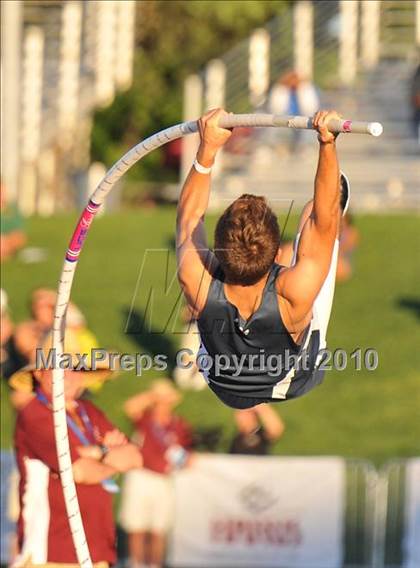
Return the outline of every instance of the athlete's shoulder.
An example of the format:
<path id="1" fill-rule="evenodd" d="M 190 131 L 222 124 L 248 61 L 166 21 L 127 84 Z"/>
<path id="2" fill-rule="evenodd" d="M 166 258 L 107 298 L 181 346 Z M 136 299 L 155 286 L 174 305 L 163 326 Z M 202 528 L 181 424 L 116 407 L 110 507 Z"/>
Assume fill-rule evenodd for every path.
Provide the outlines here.
<path id="1" fill-rule="evenodd" d="M 282 286 L 283 286 L 288 274 L 290 273 L 291 267 L 275 263 L 274 262 L 272 270 L 273 272 L 276 289 L 279 294 L 281 293 Z"/>

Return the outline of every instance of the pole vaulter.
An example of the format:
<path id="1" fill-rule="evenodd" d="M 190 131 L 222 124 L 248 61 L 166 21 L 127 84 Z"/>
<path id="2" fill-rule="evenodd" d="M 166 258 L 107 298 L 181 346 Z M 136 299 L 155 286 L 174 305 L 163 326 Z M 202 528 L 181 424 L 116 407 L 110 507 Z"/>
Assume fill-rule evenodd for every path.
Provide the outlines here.
<path id="1" fill-rule="evenodd" d="M 218 109 L 198 121 L 185 122 L 165 129 L 142 141 L 126 153 L 106 174 L 92 195 L 79 220 L 67 250 L 59 283 L 53 331 L 53 346 L 59 362 L 64 346 L 66 313 L 79 256 L 93 219 L 113 187 L 134 164 L 155 149 L 171 141 L 200 130 L 202 150 L 186 181 L 178 208 L 178 247 L 179 276 L 186 298 L 198 318 L 203 347 L 210 354 L 225 346 L 210 342 L 206 328 L 212 316 L 217 297 L 223 297 L 221 312 L 229 324 L 238 344 L 231 348 L 233 352 L 245 345 L 258 348 L 262 336 L 258 327 L 263 320 L 261 312 L 273 321 L 282 321 L 283 335 L 293 348 L 323 346 L 335 281 L 336 232 L 340 207 L 340 187 L 347 204 L 346 178 L 339 174 L 335 148 L 335 135 L 339 133 L 356 133 L 380 136 L 383 129 L 378 122 L 357 122 L 340 118 L 336 112 L 321 111 L 312 118 L 297 116 L 281 116 L 266 114 L 228 114 Z M 189 232 L 196 221 L 199 235 L 202 228 L 196 218 L 187 220 L 184 213 L 188 208 L 188 195 L 196 186 L 209 193 L 209 170 L 220 143 L 231 134 L 229 129 L 240 127 L 281 127 L 317 130 L 320 143 L 320 156 L 315 185 L 314 201 L 304 209 L 295 243 L 295 258 L 290 269 L 278 269 L 274 258 L 269 270 L 260 279 L 255 259 L 264 248 L 258 246 L 258 234 L 248 235 L 250 248 L 241 263 L 250 265 L 251 270 L 235 273 L 235 262 L 220 251 L 209 251 L 208 259 L 212 266 L 203 263 L 194 243 L 194 234 Z M 92 566 L 79 507 L 73 475 L 66 420 L 63 369 L 55 368 L 53 372 L 53 409 L 56 445 L 62 485 L 70 527 L 79 563 L 84 568 Z M 301 392 L 292 371 L 280 381 L 268 381 L 264 373 L 251 380 L 251 389 L 243 376 L 235 383 L 229 373 L 221 378 L 207 376 L 209 385 L 218 397 L 231 406 L 245 408 L 266 400 L 281 400 L 301 394 L 321 380 L 314 367 L 312 376 L 301 381 Z M 271 231 L 275 235 L 276 227 L 267 204 L 254 196 L 245 197 L 238 204 L 240 215 L 252 215 L 254 206 L 259 226 L 264 227 L 264 219 L 272 222 Z M 210 304 L 203 300 L 203 288 L 197 290 L 196 270 L 204 271 Z M 229 214 L 225 212 L 220 234 L 222 242 L 229 242 Z M 195 255 L 194 275 L 183 273 L 184 262 L 189 254 Z M 252 296 L 262 302 L 255 313 L 248 313 Z M 276 311 L 273 305 L 273 288 L 280 301 Z M 252 291 L 247 299 L 242 291 L 245 285 Z M 316 252 L 318 244 L 322 253 L 318 258 Z M 305 281 L 310 283 L 305 291 Z"/>

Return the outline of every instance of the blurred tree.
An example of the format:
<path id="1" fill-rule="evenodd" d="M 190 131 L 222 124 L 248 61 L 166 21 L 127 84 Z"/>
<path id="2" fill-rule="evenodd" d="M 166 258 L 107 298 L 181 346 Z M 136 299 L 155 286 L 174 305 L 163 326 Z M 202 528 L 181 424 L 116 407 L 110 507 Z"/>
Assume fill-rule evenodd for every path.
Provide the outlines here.
<path id="1" fill-rule="evenodd" d="M 250 32 L 287 8 L 288 0 L 277 1 L 259 0 L 252 1 L 174 0 L 138 1 L 137 12 L 136 49 L 133 87 L 128 91 L 118 95 L 110 107 L 96 112 L 92 137 L 92 159 L 102 161 L 109 167 L 130 147 L 147 136 L 182 119 L 182 104 L 183 82 L 187 74 L 199 71 L 207 61 L 223 54 L 240 40 L 248 36 Z M 155 151 L 129 172 L 131 179 L 157 180 L 171 179 L 167 169 L 163 167 L 163 152 Z"/>

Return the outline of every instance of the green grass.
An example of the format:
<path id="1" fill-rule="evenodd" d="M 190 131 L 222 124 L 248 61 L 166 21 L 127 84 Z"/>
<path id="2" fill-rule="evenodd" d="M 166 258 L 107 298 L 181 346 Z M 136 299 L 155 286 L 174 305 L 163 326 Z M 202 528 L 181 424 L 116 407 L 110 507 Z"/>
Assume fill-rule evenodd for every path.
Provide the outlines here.
<path id="1" fill-rule="evenodd" d="M 286 433 L 274 448 L 275 453 L 286 455 L 340 455 L 351 458 L 367 458 L 378 464 L 392 458 L 419 454 L 420 432 L 418 413 L 420 406 L 419 292 L 420 268 L 418 216 L 407 214 L 383 216 L 359 216 L 357 222 L 361 235 L 361 246 L 355 257 L 355 275 L 349 282 L 338 286 L 329 333 L 329 348 L 344 348 L 349 354 L 356 349 L 375 348 L 379 354 L 379 368 L 375 371 L 355 371 L 353 366 L 342 372 L 334 371 L 328 373 L 323 385 L 302 398 L 275 406 L 286 422 Z M 94 222 L 77 270 L 72 297 L 85 313 L 91 328 L 105 347 L 123 352 L 175 350 L 179 335 L 171 331 L 145 336 L 126 334 L 127 312 L 131 304 L 140 315 L 145 311 L 150 286 L 164 281 L 166 258 L 164 253 L 153 253 L 136 298 L 134 292 L 145 249 L 170 248 L 174 229 L 174 209 L 165 208 L 127 212 L 99 218 Z M 46 248 L 48 259 L 38 264 L 23 264 L 18 258 L 3 265 L 2 284 L 9 294 L 13 319 L 18 322 L 28 317 L 28 298 L 31 290 L 39 286 L 56 287 L 65 249 L 76 220 L 76 215 L 64 215 L 49 219 L 33 218 L 28 223 L 30 245 Z M 225 450 L 233 430 L 232 413 L 214 398 L 210 391 L 186 394 L 179 410 L 198 428 L 223 426 L 223 436 L 218 449 Z M 96 402 L 128 433 L 130 426 L 123 416 L 122 405 L 124 399 L 148 385 L 157 372 L 149 371 L 140 378 L 128 372 L 106 385 L 95 396 Z M 158 331 L 164 329 L 179 292 L 176 282 L 165 297 L 162 288 L 156 292 L 153 310 L 153 327 Z M 2 447 L 9 447 L 13 416 L 7 406 L 7 391 L 2 385 Z M 175 268 L 173 251 L 169 258 L 169 273 Z M 417 302 L 417 309 L 400 306 L 404 302 Z M 294 219 L 287 231 L 293 231 Z M 215 223 L 211 217 L 209 228 Z"/>

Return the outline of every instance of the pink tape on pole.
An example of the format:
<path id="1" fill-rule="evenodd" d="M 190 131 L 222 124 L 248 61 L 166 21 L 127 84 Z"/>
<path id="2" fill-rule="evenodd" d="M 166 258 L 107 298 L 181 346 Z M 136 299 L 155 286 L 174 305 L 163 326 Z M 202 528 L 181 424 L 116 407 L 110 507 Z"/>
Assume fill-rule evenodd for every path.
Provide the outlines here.
<path id="1" fill-rule="evenodd" d="M 350 133 L 352 129 L 352 121 L 350 120 L 345 120 L 343 123 L 342 130 L 343 128 L 343 132 Z"/>
<path id="2" fill-rule="evenodd" d="M 99 204 L 95 204 L 93 201 L 89 201 L 81 216 L 74 232 L 68 249 L 66 255 L 66 260 L 70 262 L 76 262 L 78 259 L 84 241 L 86 237 L 92 221 L 100 206 Z"/>

